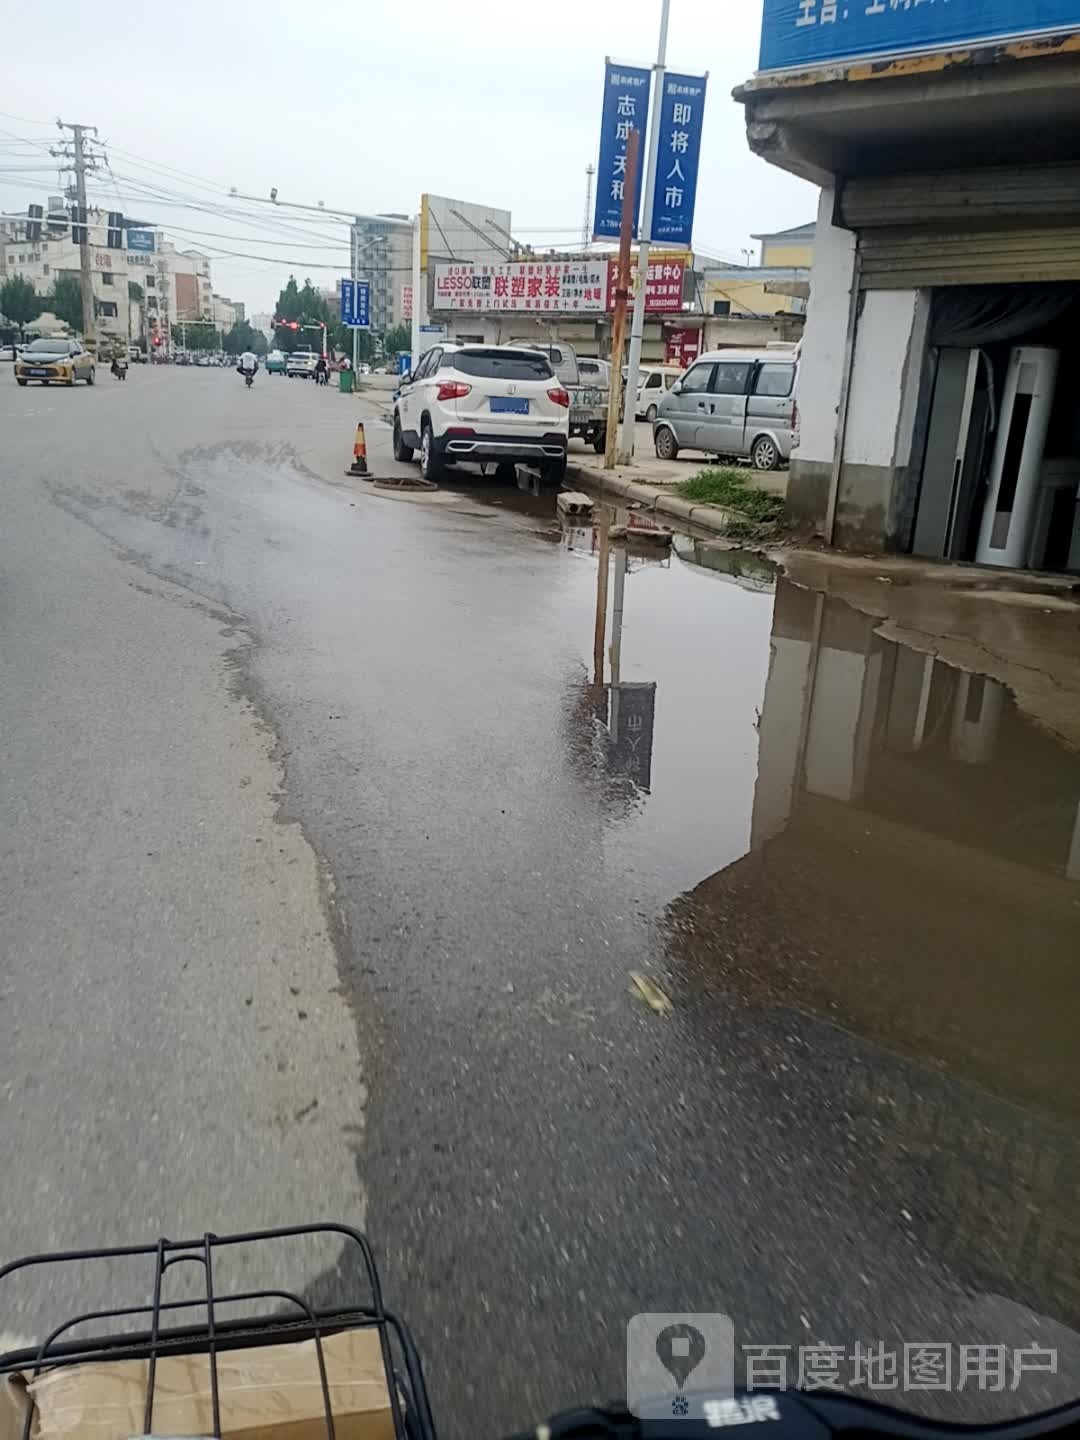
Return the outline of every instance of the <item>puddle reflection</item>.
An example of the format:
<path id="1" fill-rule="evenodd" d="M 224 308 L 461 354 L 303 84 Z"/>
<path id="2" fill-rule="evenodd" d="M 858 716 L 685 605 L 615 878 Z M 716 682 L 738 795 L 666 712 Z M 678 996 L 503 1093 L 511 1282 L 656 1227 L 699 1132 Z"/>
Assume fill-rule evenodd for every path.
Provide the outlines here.
<path id="1" fill-rule="evenodd" d="M 777 584 L 748 852 L 669 905 L 667 915 L 669 979 L 689 1027 L 707 1026 L 710 1004 L 799 1012 L 823 1028 L 814 1068 L 831 1076 L 831 1111 L 860 1145 L 869 1168 L 908 1198 L 928 1245 L 972 1283 L 1008 1294 L 1074 1325 L 1080 1320 L 1080 1291 L 1075 1260 L 1080 1246 L 1080 1077 L 1075 1019 L 1080 1003 L 1080 759 L 1024 718 L 1005 687 L 881 638 L 876 619 L 782 580 Z M 868 1063 L 866 1046 L 899 1059 L 894 1069 Z M 854 1053 L 828 1037 L 834 1026 L 858 1044 Z"/>

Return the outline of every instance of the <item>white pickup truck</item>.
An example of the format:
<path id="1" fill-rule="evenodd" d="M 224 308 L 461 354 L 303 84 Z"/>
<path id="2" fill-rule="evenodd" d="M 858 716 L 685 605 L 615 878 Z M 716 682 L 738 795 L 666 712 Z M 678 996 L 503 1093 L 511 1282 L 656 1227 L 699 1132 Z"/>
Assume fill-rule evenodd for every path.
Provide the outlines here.
<path id="1" fill-rule="evenodd" d="M 312 378 L 315 374 L 317 362 L 319 357 L 316 351 L 309 349 L 297 349 L 288 355 L 286 363 L 286 375 L 290 378 L 297 376 L 304 378 Z"/>
<path id="2" fill-rule="evenodd" d="M 596 453 L 604 453 L 606 443 L 607 401 L 606 385 L 596 376 L 582 375 L 574 346 L 561 339 L 551 343 L 528 340 L 511 340 L 511 344 L 538 350 L 547 357 L 555 373 L 571 395 L 569 437 L 580 437 L 592 445 Z"/>

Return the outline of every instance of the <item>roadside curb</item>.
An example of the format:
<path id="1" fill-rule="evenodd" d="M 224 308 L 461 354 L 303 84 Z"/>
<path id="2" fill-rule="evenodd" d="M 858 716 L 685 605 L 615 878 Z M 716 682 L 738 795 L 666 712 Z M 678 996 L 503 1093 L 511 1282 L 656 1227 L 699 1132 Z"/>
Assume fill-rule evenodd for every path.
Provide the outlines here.
<path id="1" fill-rule="evenodd" d="M 613 474 L 589 465 L 578 464 L 571 460 L 567 467 L 567 475 L 595 490 L 637 504 L 657 514 L 691 524 L 719 535 L 725 535 L 732 522 L 744 520 L 738 513 L 718 506 L 687 501 L 663 489 L 631 480 L 622 475 Z"/>

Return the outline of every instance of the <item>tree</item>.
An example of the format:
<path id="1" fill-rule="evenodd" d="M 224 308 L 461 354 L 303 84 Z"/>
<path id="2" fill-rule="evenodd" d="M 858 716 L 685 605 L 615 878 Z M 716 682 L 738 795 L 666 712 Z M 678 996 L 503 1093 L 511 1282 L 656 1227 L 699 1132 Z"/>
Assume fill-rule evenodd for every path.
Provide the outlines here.
<path id="1" fill-rule="evenodd" d="M 128 280 L 128 294 L 129 302 L 138 304 L 142 304 L 145 298 L 143 288 L 136 282 Z"/>
<path id="2" fill-rule="evenodd" d="M 274 333 L 274 343 L 277 348 L 289 353 L 299 348 L 321 349 L 322 333 L 319 322 L 332 326 L 335 319 L 326 300 L 312 285 L 310 279 L 305 280 L 303 288 L 298 287 L 294 276 L 290 276 L 287 285 L 279 294 L 275 317 L 287 323 L 277 326 Z"/>
<path id="3" fill-rule="evenodd" d="M 256 355 L 265 353 L 267 346 L 265 336 L 245 320 L 237 321 L 225 337 L 225 349 L 229 355 L 238 355 L 246 351 L 253 351 Z"/>
<path id="4" fill-rule="evenodd" d="M 82 309 L 82 288 L 80 275 L 68 272 L 59 275 L 54 282 L 49 300 L 49 309 L 72 331 L 81 331 L 83 322 Z"/>
<path id="5" fill-rule="evenodd" d="M 193 322 L 186 323 L 178 320 L 172 324 L 172 338 L 175 346 L 182 341 L 182 347 L 190 351 L 216 351 L 219 346 L 219 333 L 216 327 L 210 324 Z"/>
<path id="6" fill-rule="evenodd" d="M 35 291 L 31 283 L 21 276 L 13 275 L 0 286 L 0 313 L 12 324 L 21 329 L 39 316 L 45 307 L 44 303 Z"/>
<path id="7" fill-rule="evenodd" d="M 387 357 L 391 358 L 399 351 L 410 352 L 412 343 L 411 325 L 403 324 L 388 328 L 384 333 L 383 338 L 384 350 Z"/>

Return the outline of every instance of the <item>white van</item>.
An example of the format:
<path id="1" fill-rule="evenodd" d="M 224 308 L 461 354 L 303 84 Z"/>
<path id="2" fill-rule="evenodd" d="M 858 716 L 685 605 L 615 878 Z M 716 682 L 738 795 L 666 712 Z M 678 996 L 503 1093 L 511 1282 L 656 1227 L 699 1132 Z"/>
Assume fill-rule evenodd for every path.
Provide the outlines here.
<path id="1" fill-rule="evenodd" d="M 684 372 L 678 366 L 654 365 L 645 364 L 639 368 L 637 399 L 635 410 L 635 419 L 646 419 L 651 423 L 656 419 L 659 403 L 665 394 L 669 392 Z M 628 369 L 624 366 L 623 379 L 625 384 L 628 377 Z"/>
<path id="2" fill-rule="evenodd" d="M 667 460 L 674 459 L 681 449 L 692 449 L 722 457 L 727 456 L 748 459 L 755 469 L 770 470 L 789 460 L 792 447 L 798 353 L 779 349 L 758 351 L 729 349 L 702 354 L 659 401 L 653 431 L 657 457 Z"/>

